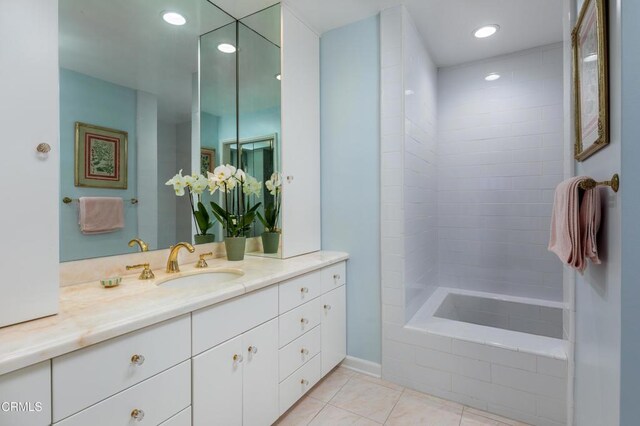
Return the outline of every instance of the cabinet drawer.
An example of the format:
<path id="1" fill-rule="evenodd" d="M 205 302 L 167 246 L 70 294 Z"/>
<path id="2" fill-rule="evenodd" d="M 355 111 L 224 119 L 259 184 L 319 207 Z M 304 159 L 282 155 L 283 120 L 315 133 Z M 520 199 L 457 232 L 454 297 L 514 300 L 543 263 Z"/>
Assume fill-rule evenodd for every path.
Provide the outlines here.
<path id="1" fill-rule="evenodd" d="M 153 377 L 68 418 L 56 424 L 56 426 L 130 426 L 137 423 L 132 416 L 134 409 L 141 410 L 144 415 L 144 424 L 157 425 L 169 419 L 189 406 L 191 398 L 191 360 L 185 362 Z"/>
<path id="2" fill-rule="evenodd" d="M 0 425 L 33 426 L 49 425 L 51 421 L 51 377 L 50 362 L 46 361 L 0 376 L 0 404 L 5 404 L 0 410 Z M 22 407 L 27 407 L 27 411 L 7 411 L 6 405 L 12 403 L 20 403 Z"/>
<path id="3" fill-rule="evenodd" d="M 301 276 L 280 284 L 279 287 L 279 312 L 284 313 L 317 297 L 321 294 L 321 286 L 322 275 L 320 270 L 312 273 Z"/>
<path id="4" fill-rule="evenodd" d="M 174 319 L 55 358 L 52 363 L 53 413 L 54 421 L 58 421 L 114 394 L 190 358 L 190 319 L 188 314 Z M 134 363 L 134 356 L 139 356 L 138 361 Z"/>
<path id="5" fill-rule="evenodd" d="M 279 395 L 280 401 L 280 413 L 281 415 L 289 409 L 292 405 L 318 382 L 321 376 L 321 364 L 320 355 L 317 355 L 299 369 L 292 374 L 284 381 L 280 385 Z"/>
<path id="6" fill-rule="evenodd" d="M 281 349 L 279 351 L 279 380 L 282 381 L 292 373 L 320 352 L 321 338 L 321 333 L 320 326 L 316 326 L 315 328 L 301 336 Z"/>
<path id="7" fill-rule="evenodd" d="M 334 289 L 346 283 L 346 262 L 340 262 L 340 263 L 327 267 L 322 270 L 322 292 L 325 293 Z"/>
<path id="8" fill-rule="evenodd" d="M 192 426 L 191 415 L 191 407 L 189 407 L 162 423 L 158 426 Z"/>
<path id="9" fill-rule="evenodd" d="M 306 332 L 311 330 L 320 323 L 321 315 L 321 301 L 319 297 L 284 314 L 279 317 L 279 347 L 283 347 Z"/>
<path id="10" fill-rule="evenodd" d="M 192 316 L 193 338 L 192 342 L 194 355 L 198 354 L 242 333 L 277 316 L 278 312 L 278 287 L 274 285 L 265 289 L 224 302 L 214 306 L 193 312 Z"/>

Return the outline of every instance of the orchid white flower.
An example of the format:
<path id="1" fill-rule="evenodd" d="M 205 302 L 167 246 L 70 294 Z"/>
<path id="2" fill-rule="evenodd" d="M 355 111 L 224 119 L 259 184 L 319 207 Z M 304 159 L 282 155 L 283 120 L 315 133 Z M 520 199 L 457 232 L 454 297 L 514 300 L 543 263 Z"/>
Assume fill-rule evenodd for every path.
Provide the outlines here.
<path id="1" fill-rule="evenodd" d="M 247 176 L 243 170 L 241 169 L 237 169 L 234 174 L 234 178 L 240 183 L 242 184 L 246 181 L 247 177 Z"/>
<path id="2" fill-rule="evenodd" d="M 208 182 L 210 193 L 212 194 L 218 189 L 224 192 L 229 192 L 234 189 L 238 181 L 236 177 L 238 173 L 237 169 L 233 166 L 228 164 L 226 165 L 221 165 L 215 168 L 213 173 L 208 173 Z"/>
<path id="3" fill-rule="evenodd" d="M 187 181 L 183 175 L 182 177 L 182 169 L 171 179 L 164 184 L 173 187 L 176 195 L 179 196 L 183 196 L 185 193 L 185 188 L 187 185 Z"/>
<path id="4" fill-rule="evenodd" d="M 258 180 L 254 177 L 247 175 L 246 180 L 243 186 L 243 191 L 246 196 L 254 195 L 259 197 L 261 192 L 262 186 L 262 182 L 258 182 Z"/>
<path id="5" fill-rule="evenodd" d="M 207 178 L 200 174 L 193 174 L 191 182 L 189 185 L 191 189 L 191 192 L 196 194 L 201 195 L 208 186 L 209 182 Z"/>
<path id="6" fill-rule="evenodd" d="M 270 194 L 275 196 L 276 195 L 280 192 L 281 192 L 282 183 L 280 175 L 278 172 L 272 174 L 270 179 L 265 182 L 265 185 Z"/>

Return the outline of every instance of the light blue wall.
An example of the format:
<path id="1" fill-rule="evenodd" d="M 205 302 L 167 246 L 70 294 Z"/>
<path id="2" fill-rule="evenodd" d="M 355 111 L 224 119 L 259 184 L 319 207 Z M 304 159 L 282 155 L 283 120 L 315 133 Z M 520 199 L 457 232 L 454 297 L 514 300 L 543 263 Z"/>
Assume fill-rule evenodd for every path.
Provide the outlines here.
<path id="1" fill-rule="evenodd" d="M 219 125 L 220 117 L 204 112 L 202 112 L 200 120 L 201 126 L 201 146 L 207 148 L 216 149 L 218 148 L 219 134 Z"/>
<path id="2" fill-rule="evenodd" d="M 574 423 L 580 426 L 596 426 L 625 424 L 620 421 L 621 357 L 621 313 L 622 295 L 621 280 L 622 239 L 631 231 L 624 228 L 621 223 L 622 207 L 630 197 L 624 174 L 622 174 L 622 187 L 620 193 L 613 195 L 609 190 L 601 189 L 603 218 L 598 237 L 601 265 L 590 264 L 583 275 L 576 274 L 575 291 L 575 342 Z M 608 0 L 609 10 L 609 77 L 610 107 L 610 144 L 587 160 L 576 164 L 576 175 L 587 175 L 599 179 L 606 179 L 616 172 L 620 172 L 623 144 L 628 145 L 627 141 L 623 142 L 621 132 L 621 76 L 620 37 L 621 33 L 620 4 L 619 0 Z"/>
<path id="3" fill-rule="evenodd" d="M 638 138 L 640 134 L 640 51 L 637 44 L 640 39 L 640 1 L 627 1 L 622 3 L 621 19 L 622 23 L 622 172 L 621 176 L 624 196 L 622 204 L 622 229 L 624 230 L 622 240 L 622 330 L 621 347 L 621 392 L 620 425 L 636 425 L 640 420 L 640 405 L 638 404 L 640 392 L 640 313 L 640 287 L 638 265 L 640 257 L 640 169 L 638 165 L 640 158 L 640 144 Z"/>
<path id="4" fill-rule="evenodd" d="M 113 196 L 128 199 L 136 196 L 137 182 L 136 163 L 136 91 L 66 69 L 60 69 L 60 119 L 61 197 L 77 198 L 83 196 Z M 76 121 L 122 130 L 128 132 L 128 190 L 122 190 L 74 187 L 74 127 Z M 87 236 L 79 233 L 77 204 L 66 205 L 60 202 L 60 261 L 66 261 L 84 258 L 120 254 L 127 251 L 127 241 L 138 234 L 136 208 L 125 202 L 125 228 L 113 233 Z"/>
<path id="5" fill-rule="evenodd" d="M 348 266 L 347 303 L 348 355 L 378 363 L 381 359 L 380 254 L 380 161 L 379 104 L 380 71 L 379 56 L 379 20 L 377 16 L 325 33 L 321 39 L 321 165 L 322 187 L 322 249 L 327 250 L 339 250 L 349 252 L 351 256 Z"/>
<path id="6" fill-rule="evenodd" d="M 280 136 L 281 128 L 281 111 L 280 107 L 276 107 L 250 113 L 241 113 L 239 122 L 240 126 L 240 139 L 250 138 L 268 135 L 276 133 Z M 222 142 L 230 139 L 235 139 L 236 135 L 236 126 L 235 115 L 231 116 L 220 116 L 219 137 Z"/>

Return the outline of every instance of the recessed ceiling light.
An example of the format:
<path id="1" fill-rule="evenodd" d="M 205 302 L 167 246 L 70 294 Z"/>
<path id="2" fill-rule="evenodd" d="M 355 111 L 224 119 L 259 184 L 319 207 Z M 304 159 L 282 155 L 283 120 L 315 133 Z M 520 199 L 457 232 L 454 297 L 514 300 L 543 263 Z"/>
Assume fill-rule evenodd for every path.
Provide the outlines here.
<path id="1" fill-rule="evenodd" d="M 598 57 L 598 55 L 594 53 L 588 55 L 582 60 L 585 62 L 593 62 L 597 61 Z"/>
<path id="2" fill-rule="evenodd" d="M 226 43 L 222 43 L 217 46 L 218 50 L 224 53 L 234 53 L 236 52 L 236 48 L 234 45 Z"/>
<path id="3" fill-rule="evenodd" d="M 410 89 L 406 89 L 408 90 L 405 90 L 405 95 L 408 96 L 414 95 L 416 93 L 412 90 Z"/>
<path id="4" fill-rule="evenodd" d="M 182 15 L 176 12 L 166 11 L 162 13 L 162 17 L 164 21 L 172 25 L 179 26 L 183 26 L 186 22 L 186 18 Z"/>
<path id="5" fill-rule="evenodd" d="M 500 78 L 501 77 L 499 74 L 495 73 L 489 73 L 485 78 L 486 81 L 494 81 Z"/>
<path id="6" fill-rule="evenodd" d="M 476 38 L 485 38 L 489 37 L 493 35 L 498 31 L 500 27 L 496 24 L 492 24 L 490 25 L 483 26 L 475 30 L 473 33 Z"/>
<path id="7" fill-rule="evenodd" d="M 282 78 L 280 73 L 279 73 L 277 74 L 276 74 L 275 78 L 279 81 L 281 81 Z"/>

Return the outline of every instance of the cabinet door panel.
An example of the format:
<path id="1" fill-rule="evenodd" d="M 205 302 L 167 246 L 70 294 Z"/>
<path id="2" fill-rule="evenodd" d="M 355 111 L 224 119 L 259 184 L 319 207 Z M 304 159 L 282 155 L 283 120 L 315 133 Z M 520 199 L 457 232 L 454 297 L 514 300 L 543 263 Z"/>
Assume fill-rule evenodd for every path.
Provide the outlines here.
<path id="1" fill-rule="evenodd" d="M 282 210 L 281 210 L 283 229 L 282 237 L 283 257 L 286 258 L 320 250 L 321 243 L 320 232 L 320 124 L 319 79 L 319 37 L 294 15 L 285 4 L 282 8 L 282 35 L 283 39 L 282 58 L 282 170 L 284 178 Z"/>
<path id="2" fill-rule="evenodd" d="M 275 319 L 250 331 L 243 335 L 243 340 L 245 352 L 245 359 L 243 367 L 243 426 L 271 425 L 278 417 L 278 342 L 277 338 L 278 332 L 278 320 Z"/>
<path id="3" fill-rule="evenodd" d="M 200 426 L 221 425 L 230 426 L 242 424 L 242 365 L 246 356 L 246 350 L 243 344 L 243 336 L 239 336 L 193 358 L 193 400 L 192 405 L 194 426 Z"/>
<path id="4" fill-rule="evenodd" d="M 0 230 L 5 248 L 2 253 L 3 276 L 0 282 L 0 327 L 53 314 L 58 311 L 59 271 L 59 171 L 58 26 L 58 14 L 57 1 L 41 0 L 0 1 L 0 114 L 2 125 L 2 155 L 0 159 L 0 186 L 10 202 L 3 209 Z M 48 154 L 37 154 L 36 147 L 41 143 L 46 143 L 52 148 Z"/>
<path id="5" fill-rule="evenodd" d="M 51 423 L 51 379 L 50 362 L 46 361 L 0 376 L 0 403 L 20 403 L 27 411 L 10 411 L 0 410 L 0 425 L 29 426 L 36 426 L 47 425 Z"/>
<path id="6" fill-rule="evenodd" d="M 322 371 L 323 376 L 341 362 L 346 357 L 346 286 L 342 286 L 327 293 L 322 296 L 322 318 L 321 325 L 322 337 L 321 341 Z"/>

